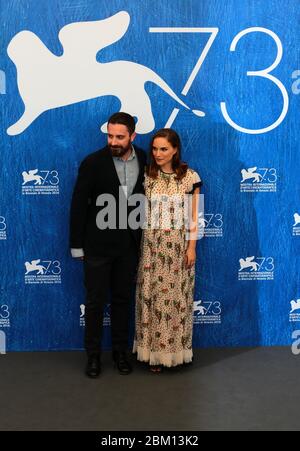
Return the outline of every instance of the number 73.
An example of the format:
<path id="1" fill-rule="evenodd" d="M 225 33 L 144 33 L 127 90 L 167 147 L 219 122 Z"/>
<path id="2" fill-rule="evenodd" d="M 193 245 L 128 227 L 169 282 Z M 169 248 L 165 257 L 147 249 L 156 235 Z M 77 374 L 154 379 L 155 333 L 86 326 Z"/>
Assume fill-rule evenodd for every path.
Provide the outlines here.
<path id="1" fill-rule="evenodd" d="M 271 30 L 261 27 L 252 27 L 243 30 L 234 37 L 230 47 L 230 51 L 236 51 L 237 44 L 244 36 L 250 33 L 257 32 L 263 33 L 272 37 L 277 47 L 277 53 L 275 61 L 268 67 L 264 69 L 256 71 L 247 71 L 247 76 L 265 78 L 269 80 L 277 86 L 281 93 L 283 98 L 283 105 L 281 113 L 275 122 L 265 128 L 257 129 L 249 129 L 237 124 L 229 115 L 225 101 L 220 102 L 221 111 L 227 123 L 235 129 L 243 133 L 252 134 L 261 134 L 266 133 L 278 127 L 284 119 L 288 111 L 289 99 L 287 91 L 282 82 L 270 73 L 279 65 L 282 58 L 283 52 L 282 44 L 278 36 Z M 179 28 L 169 27 L 164 28 L 158 27 L 153 27 L 149 28 L 149 33 L 209 33 L 210 36 L 200 56 L 187 81 L 181 93 L 183 96 L 187 94 L 195 79 L 218 33 L 218 28 Z M 179 111 L 178 107 L 174 109 L 166 123 L 166 127 L 171 127 Z"/>

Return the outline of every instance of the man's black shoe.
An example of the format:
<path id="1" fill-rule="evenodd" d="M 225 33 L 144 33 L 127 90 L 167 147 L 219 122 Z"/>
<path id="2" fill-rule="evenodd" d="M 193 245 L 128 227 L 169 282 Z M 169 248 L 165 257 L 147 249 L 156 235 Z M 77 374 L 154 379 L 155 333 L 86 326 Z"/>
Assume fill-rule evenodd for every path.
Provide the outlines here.
<path id="1" fill-rule="evenodd" d="M 123 351 L 123 352 L 114 351 L 113 354 L 113 359 L 115 363 L 115 365 L 121 375 L 127 375 L 131 373 L 132 371 L 132 366 L 128 360 L 128 358 L 126 352 Z"/>
<path id="2" fill-rule="evenodd" d="M 92 355 L 88 357 L 88 360 L 85 373 L 86 373 L 87 376 L 91 378 L 96 378 L 100 375 L 101 371 L 101 367 L 100 356 L 98 355 Z"/>

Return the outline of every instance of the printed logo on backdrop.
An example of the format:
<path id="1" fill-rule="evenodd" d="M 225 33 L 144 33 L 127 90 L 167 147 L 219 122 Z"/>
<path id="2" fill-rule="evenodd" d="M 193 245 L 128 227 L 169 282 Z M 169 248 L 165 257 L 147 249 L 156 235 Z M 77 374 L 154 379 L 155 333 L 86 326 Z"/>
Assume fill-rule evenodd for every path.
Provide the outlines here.
<path id="1" fill-rule="evenodd" d="M 61 284 L 61 266 L 59 260 L 46 260 L 36 259 L 38 260 L 27 261 L 24 263 L 25 267 L 25 284 Z"/>
<path id="2" fill-rule="evenodd" d="M 223 215 L 219 213 L 212 214 L 208 213 L 204 213 L 202 212 L 198 215 L 199 233 L 199 237 L 205 236 L 206 237 L 223 237 Z"/>
<path id="3" fill-rule="evenodd" d="M 199 300 L 194 302 L 193 310 L 194 312 L 194 325 L 203 324 L 221 324 L 222 304 L 220 301 L 205 301 Z"/>
<path id="4" fill-rule="evenodd" d="M 290 308 L 289 318 L 290 322 L 300 322 L 300 297 L 299 299 L 290 301 L 290 305 L 291 309 Z"/>
<path id="5" fill-rule="evenodd" d="M 22 172 L 23 183 L 22 184 L 22 194 L 25 195 L 59 195 L 59 178 L 57 170 L 43 170 L 33 169 L 31 170 Z"/>
<path id="6" fill-rule="evenodd" d="M 241 175 L 240 192 L 277 192 L 277 173 L 275 168 L 264 168 L 252 167 L 250 168 L 241 170 Z"/>
<path id="7" fill-rule="evenodd" d="M 296 212 L 294 215 L 293 231 L 293 235 L 296 236 L 300 236 L 300 214 Z"/>
<path id="8" fill-rule="evenodd" d="M 122 60 L 102 63 L 96 60 L 96 55 L 103 49 L 119 41 L 127 32 L 130 22 L 130 15 L 125 10 L 103 20 L 68 23 L 58 32 L 58 38 L 63 49 L 62 55 L 58 56 L 52 53 L 38 36 L 30 30 L 21 30 L 11 40 L 7 48 L 7 53 L 16 67 L 19 93 L 25 106 L 24 114 L 6 130 L 12 136 L 23 132 L 45 111 L 99 97 L 113 95 L 119 99 L 122 110 L 126 111 L 137 118 L 136 132 L 140 134 L 150 133 L 155 127 L 151 101 L 145 89 L 145 84 L 150 81 L 160 87 L 162 91 L 173 99 L 175 106 L 165 126 L 171 127 L 180 110 L 177 106 L 190 110 L 199 117 L 206 116 L 203 111 L 190 108 L 155 71 L 145 66 L 134 62 Z M 250 129 L 234 121 L 228 111 L 226 101 L 218 102 L 221 113 L 228 124 L 241 133 L 258 134 L 266 133 L 278 127 L 286 117 L 290 105 L 287 90 L 281 81 L 272 73 L 281 62 L 283 51 L 281 40 L 274 31 L 261 27 L 250 27 L 239 32 L 234 38 L 228 51 L 235 52 L 239 40 L 246 40 L 248 34 L 259 33 L 272 38 L 277 48 L 277 56 L 269 67 L 262 66 L 255 71 L 247 71 L 245 77 L 263 78 L 275 86 L 282 96 L 282 110 L 278 117 L 269 125 L 263 128 Z M 191 55 L 195 64 L 181 92 L 183 96 L 187 95 L 215 41 L 219 32 L 218 27 L 149 27 L 149 33 L 163 34 L 178 33 L 200 33 L 210 35 L 200 55 Z M 105 132 L 108 124 L 104 123 L 100 129 Z M 156 49 L 149 48 L 149 54 Z M 31 56 L 24 59 L 24 54 Z"/>
<path id="9" fill-rule="evenodd" d="M 7 226 L 6 224 L 6 220 L 4 216 L 0 216 L 0 240 L 6 240 L 7 238 L 6 230 Z"/>
<path id="10" fill-rule="evenodd" d="M 240 267 L 238 271 L 238 280 L 274 280 L 274 271 L 275 267 L 274 262 L 274 257 L 260 257 L 250 256 L 252 257 L 240 258 L 239 263 Z"/>
<path id="11" fill-rule="evenodd" d="M 103 324 L 103 326 L 109 326 L 111 325 L 110 312 L 110 304 L 106 304 L 104 309 Z M 85 306 L 86 305 L 82 304 L 80 306 L 80 327 L 85 327 Z"/>
<path id="12" fill-rule="evenodd" d="M 61 56 L 54 55 L 46 46 L 36 34 L 28 30 L 24 30 L 16 34 L 9 43 L 7 53 L 16 66 L 19 92 L 25 106 L 25 111 L 19 120 L 8 128 L 7 133 L 11 135 L 18 135 L 28 128 L 43 112 L 101 96 L 114 95 L 119 99 L 123 109 L 137 118 L 136 133 L 143 134 L 151 132 L 155 126 L 150 100 L 145 88 L 146 82 L 152 82 L 158 86 L 173 99 L 175 104 L 190 110 L 189 106 L 183 102 L 164 80 L 150 68 L 131 61 L 115 61 L 103 63 L 96 60 L 96 56 L 102 49 L 111 45 L 120 40 L 127 32 L 130 22 L 130 15 L 125 11 L 121 11 L 115 15 L 103 20 L 86 22 L 77 22 L 68 24 L 59 31 L 58 38 L 64 50 Z M 188 91 L 198 72 L 199 68 L 189 81 Z M 192 110 L 196 116 L 205 116 L 203 112 L 199 110 Z M 107 132 L 107 122 L 101 128 L 102 132 Z M 132 89 L 127 89 L 131 84 L 136 95 L 132 95 Z M 24 60 L 24 52 L 31 56 Z"/>
<path id="13" fill-rule="evenodd" d="M 2 304 L 2 306 L 0 302 L 0 328 L 9 328 L 10 326 L 10 315 L 9 306 L 5 304 Z"/>

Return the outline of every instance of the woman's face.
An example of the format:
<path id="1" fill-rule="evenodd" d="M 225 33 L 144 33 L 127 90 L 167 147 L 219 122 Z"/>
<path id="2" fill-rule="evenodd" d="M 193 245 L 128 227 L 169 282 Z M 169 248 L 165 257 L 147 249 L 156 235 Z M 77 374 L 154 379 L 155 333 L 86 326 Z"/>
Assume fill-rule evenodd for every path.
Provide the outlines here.
<path id="1" fill-rule="evenodd" d="M 173 155 L 174 156 L 177 152 L 177 148 L 174 148 L 169 141 L 165 138 L 161 137 L 158 137 L 154 139 L 152 149 L 153 156 L 158 166 L 164 166 L 172 162 Z"/>

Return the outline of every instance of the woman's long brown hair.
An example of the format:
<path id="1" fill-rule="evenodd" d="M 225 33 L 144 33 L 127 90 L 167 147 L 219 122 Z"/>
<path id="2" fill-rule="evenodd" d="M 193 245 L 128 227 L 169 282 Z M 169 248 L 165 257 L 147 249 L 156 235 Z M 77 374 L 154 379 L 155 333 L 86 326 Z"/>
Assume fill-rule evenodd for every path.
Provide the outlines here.
<path id="1" fill-rule="evenodd" d="M 159 167 L 156 163 L 152 152 L 154 140 L 157 138 L 166 138 L 169 143 L 176 149 L 176 154 L 173 155 L 172 162 L 172 168 L 176 175 L 176 180 L 181 180 L 186 174 L 188 167 L 186 163 L 181 161 L 181 142 L 179 136 L 175 130 L 168 128 L 164 128 L 157 131 L 152 138 L 150 144 L 150 163 L 147 169 L 147 175 L 152 178 L 157 178 L 159 169 Z"/>

